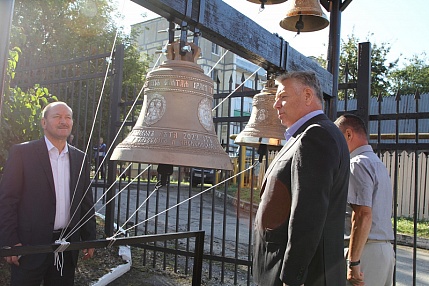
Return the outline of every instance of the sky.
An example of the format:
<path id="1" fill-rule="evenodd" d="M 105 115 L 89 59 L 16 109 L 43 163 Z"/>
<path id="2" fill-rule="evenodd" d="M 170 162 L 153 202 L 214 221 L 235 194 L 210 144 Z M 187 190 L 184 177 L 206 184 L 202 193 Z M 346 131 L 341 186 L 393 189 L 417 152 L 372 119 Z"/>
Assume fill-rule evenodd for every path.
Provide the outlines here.
<path id="1" fill-rule="evenodd" d="M 429 53 L 429 38 L 427 31 L 429 24 L 429 18 L 427 14 L 429 10 L 429 2 L 425 0 L 353 0 L 342 14 L 341 27 L 341 39 L 346 40 L 348 36 L 353 34 L 362 42 L 368 41 L 379 46 L 387 43 L 392 47 L 386 60 L 391 61 L 399 58 L 400 67 L 406 63 L 406 58 L 411 58 L 414 54 L 419 56 L 423 53 Z M 260 12 L 260 5 L 244 0 L 222 0 L 227 4 L 250 18 L 271 33 L 276 33 L 284 39 L 295 49 L 306 56 L 322 56 L 326 57 L 329 39 L 329 27 L 320 31 L 297 34 L 283 29 L 279 25 L 280 20 L 284 18 L 291 0 L 280 4 L 266 5 L 264 10 Z M 129 29 L 129 26 L 159 16 L 152 12 L 142 7 L 129 0 L 117 0 L 119 4 L 119 9 L 125 18 L 123 24 L 125 29 Z M 323 9 L 324 13 L 329 17 L 329 13 Z M 146 13 L 146 17 L 142 17 L 142 13 Z"/>

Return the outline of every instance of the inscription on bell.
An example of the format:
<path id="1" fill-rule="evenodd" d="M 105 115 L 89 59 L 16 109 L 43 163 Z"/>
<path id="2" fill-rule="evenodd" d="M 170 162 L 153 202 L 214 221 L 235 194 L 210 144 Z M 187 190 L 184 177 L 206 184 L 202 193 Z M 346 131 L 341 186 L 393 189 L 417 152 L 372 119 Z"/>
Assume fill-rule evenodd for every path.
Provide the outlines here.
<path id="1" fill-rule="evenodd" d="M 185 88 L 189 87 L 189 83 L 188 80 L 172 79 L 165 79 L 164 82 L 164 86 L 180 87 Z"/>
<path id="2" fill-rule="evenodd" d="M 216 149 L 217 145 L 213 143 L 212 137 L 206 135 L 189 132 L 166 131 L 154 130 L 133 130 L 131 136 L 128 136 L 123 142 L 133 145 L 166 145 L 180 147 L 191 147 L 203 149 Z"/>
<path id="3" fill-rule="evenodd" d="M 190 88 L 199 91 L 201 91 L 207 94 L 213 94 L 213 89 L 212 85 L 197 81 L 194 81 L 186 79 L 165 79 L 151 78 L 153 79 L 148 79 L 147 83 L 147 87 L 151 88 L 160 87 L 169 87 L 186 88 Z"/>

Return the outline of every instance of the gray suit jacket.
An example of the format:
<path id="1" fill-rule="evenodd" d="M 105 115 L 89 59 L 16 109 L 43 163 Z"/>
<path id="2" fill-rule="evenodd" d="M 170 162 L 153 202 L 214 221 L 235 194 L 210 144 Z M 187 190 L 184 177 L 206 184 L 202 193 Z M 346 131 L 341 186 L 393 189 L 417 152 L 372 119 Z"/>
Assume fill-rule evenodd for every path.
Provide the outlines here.
<path id="1" fill-rule="evenodd" d="M 42 139 L 15 145 L 11 148 L 0 184 L 0 246 L 11 246 L 21 243 L 25 245 L 47 245 L 52 243 L 56 206 L 55 188 L 49 156 L 44 138 Z M 89 165 L 85 163 L 79 179 L 79 175 L 84 157 L 84 153 L 69 144 L 70 172 L 70 190 L 72 199 L 74 190 L 76 190 L 71 206 L 70 217 L 74 216 L 69 224 L 71 228 L 83 223 L 90 217 L 93 217 L 84 224 L 71 236 L 70 241 L 91 240 L 96 239 L 93 201 L 91 188 L 86 192 L 90 183 L 89 172 Z M 37 268 L 48 254 L 24 255 L 20 260 L 20 267 L 31 269 Z M 78 251 L 73 251 L 74 263 L 77 263 Z"/>
<path id="2" fill-rule="evenodd" d="M 344 220 L 349 172 L 349 153 L 344 137 L 337 127 L 323 114 L 308 120 L 285 145 L 270 165 L 265 175 L 261 191 L 261 200 L 255 220 L 253 273 L 254 281 L 259 285 L 280 285 L 284 282 L 289 285 L 317 285 L 340 286 L 345 285 L 345 273 L 343 247 Z"/>

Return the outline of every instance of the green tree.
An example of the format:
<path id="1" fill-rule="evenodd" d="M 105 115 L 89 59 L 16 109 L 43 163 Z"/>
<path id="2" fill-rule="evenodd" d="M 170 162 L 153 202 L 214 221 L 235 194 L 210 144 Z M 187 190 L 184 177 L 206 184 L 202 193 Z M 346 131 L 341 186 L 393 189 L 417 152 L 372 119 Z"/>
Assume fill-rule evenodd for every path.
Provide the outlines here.
<path id="1" fill-rule="evenodd" d="M 11 34 L 11 47 L 18 46 L 22 49 L 22 53 L 19 68 L 27 66 L 44 65 L 55 62 L 110 52 L 114 43 L 125 45 L 125 53 L 123 77 L 123 91 L 128 91 L 135 86 L 142 86 L 147 72 L 149 62 L 139 52 L 136 47 L 132 45 L 134 35 L 129 35 L 123 32 L 123 28 L 115 20 L 123 18 L 118 14 L 119 10 L 113 0 L 16 0 L 13 21 L 13 28 Z M 108 126 L 109 115 L 109 97 L 105 96 L 111 88 L 111 82 L 107 81 L 104 90 L 101 112 L 101 124 L 96 126 Z M 98 102 L 98 97 L 101 93 L 102 85 L 93 85 L 82 83 L 78 88 L 87 89 L 92 91 L 89 96 L 94 96 L 88 102 Z M 95 108 L 76 103 L 76 106 L 72 106 L 75 114 L 93 114 Z M 79 137 L 84 137 L 88 135 L 92 121 L 87 121 L 83 127 L 81 122 L 74 127 L 86 132 L 80 132 Z M 102 62 L 93 60 L 91 70 L 96 69 L 100 73 L 100 67 L 104 66 L 106 62 L 103 58 Z M 51 91 L 60 93 L 55 95 L 62 101 L 64 94 L 52 88 Z M 79 67 L 71 65 L 67 68 L 74 72 L 79 72 Z M 26 79 L 21 74 L 17 73 L 16 82 Z M 103 128 L 99 136 L 106 137 L 107 128 Z M 88 66 L 82 66 L 81 70 L 88 70 Z"/>
<path id="2" fill-rule="evenodd" d="M 389 43 L 383 43 L 380 45 L 373 43 L 371 45 L 371 96 L 378 96 L 379 94 L 388 95 L 391 90 L 390 74 L 397 65 L 399 58 L 389 63 L 387 60 L 387 55 L 389 54 L 391 47 Z M 342 40 L 340 59 L 339 82 L 341 83 L 346 82 L 346 75 L 348 82 L 357 82 L 358 64 L 358 45 L 361 41 L 353 34 L 348 36 L 347 40 Z M 355 97 L 355 91 L 352 90 L 348 93 L 350 97 Z M 344 98 L 344 92 L 340 92 L 339 96 L 340 100 Z"/>
<path id="3" fill-rule="evenodd" d="M 135 61 L 141 57 L 138 51 L 132 44 L 134 35 L 125 34 L 122 28 L 115 21 L 124 17 L 119 15 L 117 6 L 110 0 L 16 0 L 13 21 L 13 27 L 11 35 L 11 47 L 20 47 L 23 53 L 21 62 L 43 63 L 69 59 L 76 56 L 80 57 L 86 53 L 91 55 L 106 51 L 110 51 L 114 42 L 125 44 L 126 48 L 125 55 L 126 60 L 124 66 L 125 84 L 140 82 L 144 79 L 148 65 L 147 61 Z"/>
<path id="4" fill-rule="evenodd" d="M 415 55 L 408 59 L 405 59 L 409 62 L 405 64 L 403 68 L 398 68 L 391 72 L 390 77 L 392 84 L 392 89 L 395 93 L 399 90 L 400 94 L 415 94 L 417 90 L 421 93 L 425 93 L 429 92 L 429 62 L 427 57 L 424 53 L 419 56 Z"/>
<path id="5" fill-rule="evenodd" d="M 2 122 L 0 130 L 0 173 L 1 173 L 8 155 L 8 151 L 13 144 L 15 144 L 41 137 L 42 133 L 40 125 L 41 110 L 49 103 L 58 99 L 51 95 L 47 89 L 37 85 L 25 91 L 18 87 L 10 87 L 10 80 L 14 78 L 15 74 L 15 70 L 21 52 L 19 48 L 14 48 L 9 53 L 9 57 L 7 69 L 6 91 L 4 97 L 4 102 L 2 113 Z"/>

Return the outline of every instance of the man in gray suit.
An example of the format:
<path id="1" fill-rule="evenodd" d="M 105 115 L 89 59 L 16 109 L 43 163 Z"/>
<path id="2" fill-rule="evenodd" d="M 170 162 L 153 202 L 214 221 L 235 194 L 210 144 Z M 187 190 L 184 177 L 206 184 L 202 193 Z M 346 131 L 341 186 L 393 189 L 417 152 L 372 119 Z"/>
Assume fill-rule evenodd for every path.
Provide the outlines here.
<path id="1" fill-rule="evenodd" d="M 282 124 L 287 128 L 285 135 L 287 142 L 270 165 L 263 180 L 261 191 L 261 200 L 255 220 L 254 243 L 253 276 L 256 284 L 265 286 L 278 285 L 314 285 L 341 286 L 345 285 L 345 267 L 343 249 L 343 241 L 345 210 L 349 172 L 349 155 L 347 145 L 341 132 L 323 112 L 323 96 L 319 82 L 313 72 L 291 72 L 277 78 L 278 86 L 274 107 Z"/>
<path id="2" fill-rule="evenodd" d="M 65 236 L 69 237 L 68 241 L 92 240 L 96 238 L 92 192 L 89 186 L 89 167 L 84 158 L 85 153 L 66 143 L 73 126 L 72 109 L 65 102 L 55 102 L 46 106 L 42 113 L 41 125 L 44 131 L 44 138 L 15 145 L 11 148 L 0 184 L 0 247 L 35 245 L 48 245 Z M 30 285 L 39 286 L 43 280 L 43 286 L 66 285 L 73 285 L 75 269 L 78 257 L 78 251 L 65 251 L 54 264 L 54 253 L 4 257 L 11 266 L 11 285 Z M 91 258 L 95 249 L 84 249 L 84 258 Z"/>

